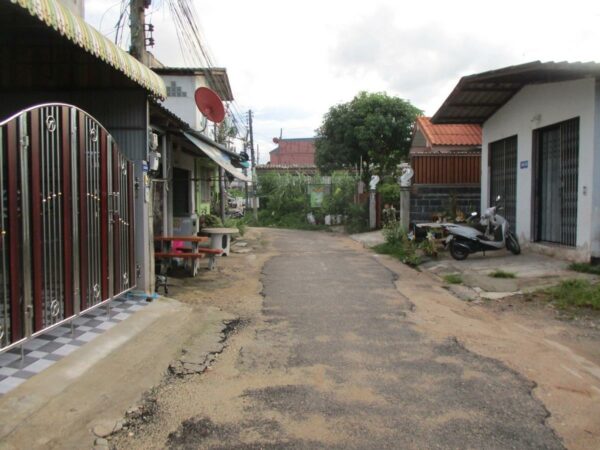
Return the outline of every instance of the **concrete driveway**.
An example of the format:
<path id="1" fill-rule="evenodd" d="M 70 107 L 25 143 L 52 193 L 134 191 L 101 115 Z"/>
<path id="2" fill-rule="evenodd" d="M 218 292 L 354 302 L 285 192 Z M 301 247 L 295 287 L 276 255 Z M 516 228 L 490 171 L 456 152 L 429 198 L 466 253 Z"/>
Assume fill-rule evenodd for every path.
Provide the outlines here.
<path id="1" fill-rule="evenodd" d="M 469 255 L 468 259 L 456 262 L 447 252 L 442 252 L 438 258 L 423 263 L 420 268 L 431 272 L 443 279 L 445 275 L 454 274 L 460 275 L 464 286 L 475 289 L 475 295 L 491 298 L 496 298 L 519 292 L 529 292 L 554 285 L 562 280 L 572 278 L 584 278 L 593 279 L 593 275 L 582 274 L 568 269 L 570 262 L 536 253 L 525 251 L 518 256 L 504 250 Z M 513 274 L 515 278 L 496 278 L 489 275 L 498 270 Z M 458 287 L 456 292 L 460 295 L 468 295 L 468 292 Z"/>

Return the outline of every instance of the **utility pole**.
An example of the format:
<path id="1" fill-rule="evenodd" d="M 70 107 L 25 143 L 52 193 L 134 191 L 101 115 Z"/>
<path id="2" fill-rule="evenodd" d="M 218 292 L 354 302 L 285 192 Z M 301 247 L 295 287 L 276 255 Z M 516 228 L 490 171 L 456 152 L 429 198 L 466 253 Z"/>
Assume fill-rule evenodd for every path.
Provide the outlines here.
<path id="1" fill-rule="evenodd" d="M 145 56 L 146 52 L 145 47 L 145 9 L 151 4 L 151 0 L 130 0 L 130 31 L 131 37 L 130 54 L 135 58 L 145 64 Z"/>
<path id="2" fill-rule="evenodd" d="M 249 110 L 249 136 L 250 140 L 251 160 L 252 179 L 253 203 L 253 217 L 256 222 L 258 218 L 257 211 L 257 200 L 256 193 L 257 195 L 256 184 L 255 157 L 254 145 L 253 138 L 253 131 L 252 112 L 253 111 Z"/>

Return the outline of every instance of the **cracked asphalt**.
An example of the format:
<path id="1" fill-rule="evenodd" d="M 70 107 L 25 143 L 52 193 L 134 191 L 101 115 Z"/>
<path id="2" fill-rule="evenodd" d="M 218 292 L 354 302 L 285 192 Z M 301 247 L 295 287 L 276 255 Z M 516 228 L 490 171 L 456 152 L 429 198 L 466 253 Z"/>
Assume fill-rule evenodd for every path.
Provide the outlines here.
<path id="1" fill-rule="evenodd" d="M 156 420 L 172 424 L 174 416 L 182 418 L 164 439 L 152 436 L 155 447 L 231 449 L 328 448 L 338 449 L 521 449 L 528 448 L 561 449 L 563 444 L 546 422 L 548 411 L 532 394 L 533 384 L 501 363 L 469 352 L 456 340 L 437 341 L 417 331 L 411 320 L 412 303 L 398 292 L 395 284 L 404 282 L 378 262 L 377 256 L 356 246 L 345 237 L 324 233 L 275 230 L 270 233 L 277 255 L 269 259 L 262 269 L 263 301 L 255 320 L 232 339 L 231 344 L 209 375 L 204 374 L 195 382 L 173 387 Z M 173 412 L 184 397 L 193 405 Z"/>

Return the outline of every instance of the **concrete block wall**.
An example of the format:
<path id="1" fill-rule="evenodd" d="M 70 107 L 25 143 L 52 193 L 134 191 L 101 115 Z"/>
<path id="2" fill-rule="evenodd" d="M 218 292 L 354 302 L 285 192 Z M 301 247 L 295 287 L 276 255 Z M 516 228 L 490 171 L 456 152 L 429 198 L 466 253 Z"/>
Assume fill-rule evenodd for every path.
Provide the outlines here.
<path id="1" fill-rule="evenodd" d="M 466 216 L 473 211 L 478 211 L 481 203 L 480 189 L 480 185 L 413 185 L 411 191 L 410 208 L 411 212 L 410 219 L 411 222 L 427 222 L 432 221 L 432 216 L 436 215 L 444 211 L 449 210 L 453 194 L 456 199 L 457 210 L 462 211 Z"/>

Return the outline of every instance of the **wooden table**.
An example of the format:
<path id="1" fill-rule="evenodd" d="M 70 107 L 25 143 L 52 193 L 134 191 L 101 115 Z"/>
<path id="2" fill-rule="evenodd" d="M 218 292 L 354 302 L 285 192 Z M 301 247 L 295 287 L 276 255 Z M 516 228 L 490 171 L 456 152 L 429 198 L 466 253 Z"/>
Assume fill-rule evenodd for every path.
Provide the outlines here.
<path id="1" fill-rule="evenodd" d="M 199 232 L 208 234 L 210 237 L 210 248 L 214 249 L 218 249 L 222 250 L 222 256 L 228 256 L 230 249 L 230 235 L 239 233 L 239 230 L 237 228 L 212 227 L 208 228 L 202 228 Z"/>
<path id="2" fill-rule="evenodd" d="M 166 259 L 181 258 L 190 261 L 190 269 L 191 275 L 195 277 L 198 273 L 199 269 L 199 259 L 207 255 L 209 260 L 208 265 L 209 270 L 214 270 L 216 265 L 215 256 L 223 252 L 214 249 L 200 246 L 200 243 L 208 242 L 209 238 L 205 236 L 154 236 L 154 242 L 160 242 L 161 246 L 160 252 L 155 252 L 155 259 Z M 191 243 L 191 248 L 183 248 L 173 249 L 171 244 L 175 241 L 187 242 Z"/>

